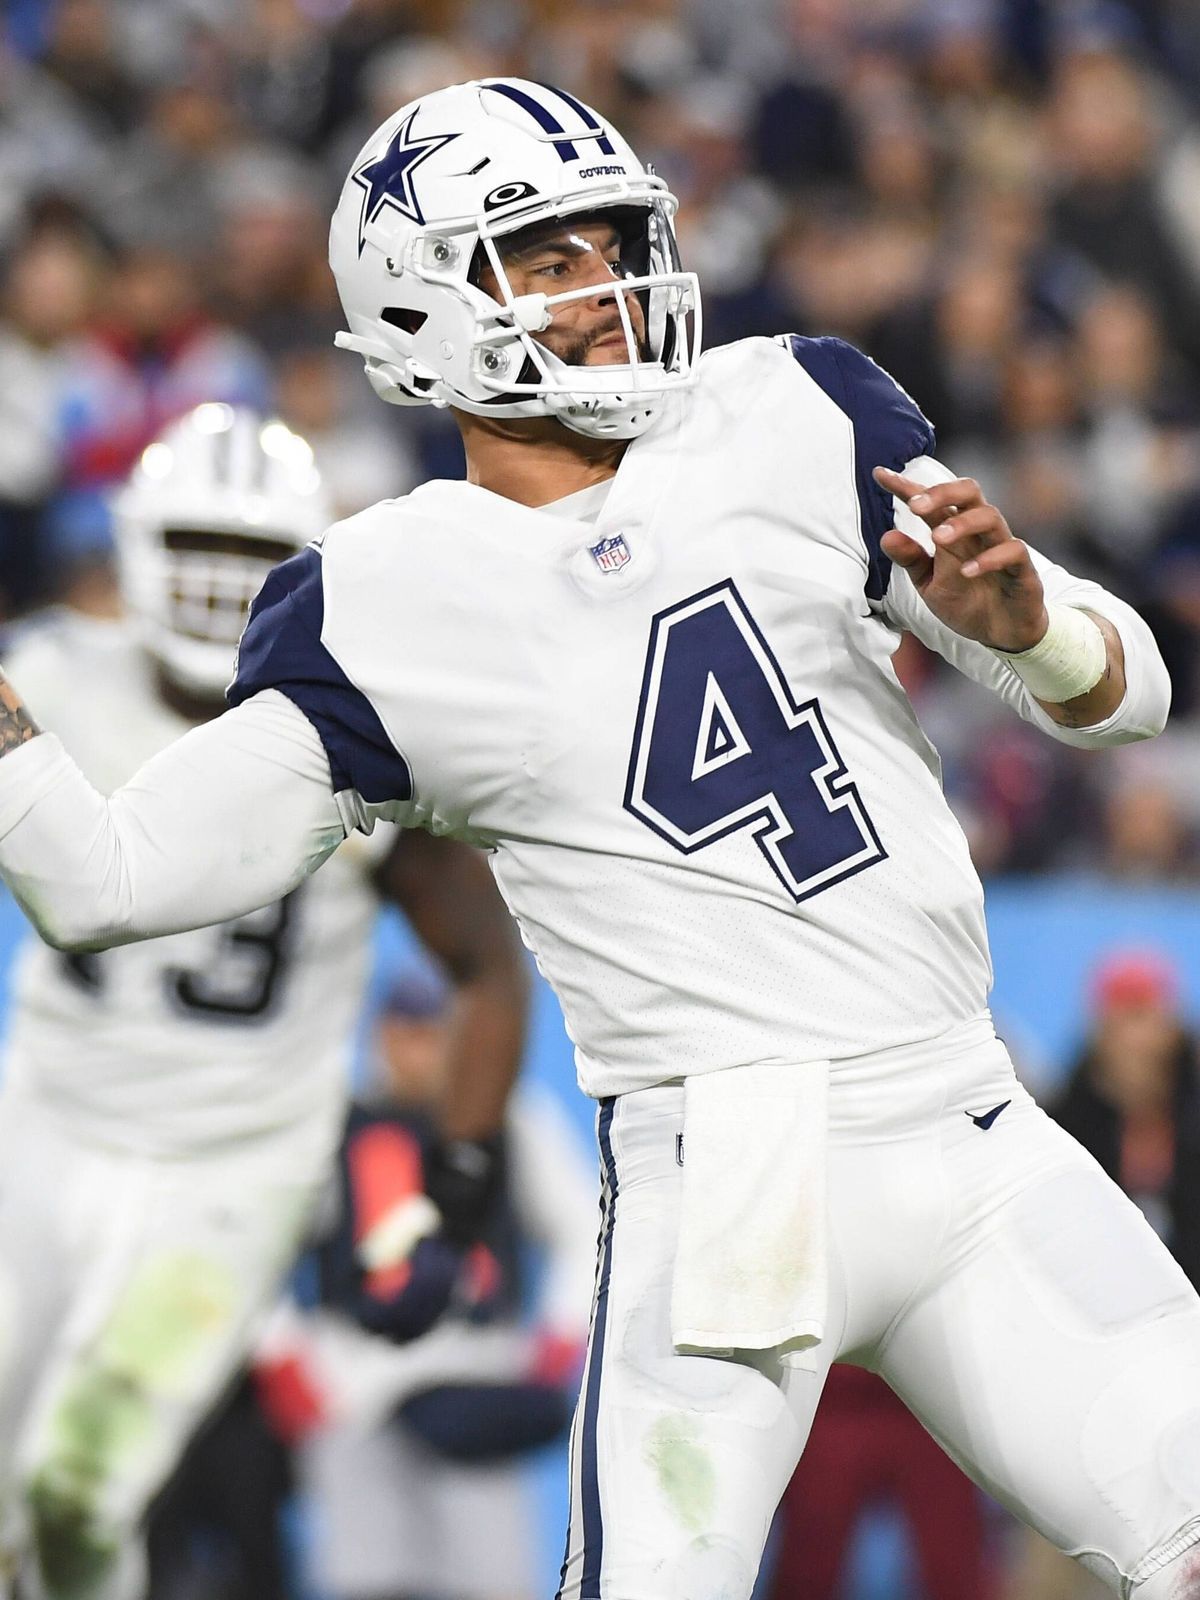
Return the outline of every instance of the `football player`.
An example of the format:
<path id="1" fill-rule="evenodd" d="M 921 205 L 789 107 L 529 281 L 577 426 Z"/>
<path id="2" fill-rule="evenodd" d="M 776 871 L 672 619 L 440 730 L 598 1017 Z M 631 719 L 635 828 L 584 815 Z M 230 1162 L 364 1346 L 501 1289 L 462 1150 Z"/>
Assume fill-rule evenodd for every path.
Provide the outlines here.
<path id="1" fill-rule="evenodd" d="M 891 656 L 907 628 L 1053 738 L 1094 749 L 1152 735 L 1165 724 L 1170 685 L 1150 632 L 1127 604 L 1029 551 L 977 485 L 937 463 L 932 429 L 913 400 L 865 356 L 836 339 L 754 338 L 699 356 L 699 286 L 675 257 L 672 195 L 611 126 L 564 90 L 495 78 L 452 87 L 405 106 L 371 138 L 350 172 L 333 223 L 330 254 L 356 350 L 384 400 L 452 407 L 467 449 L 467 480 L 431 483 L 343 522 L 267 579 L 243 636 L 230 713 L 188 734 L 106 802 L 6 683 L 0 738 L 0 869 L 48 940 L 79 951 L 228 917 L 297 887 L 346 834 L 384 818 L 489 846 L 496 879 L 566 1012 L 584 1090 L 597 1098 L 605 1207 L 591 1344 L 575 1431 L 563 1600 L 738 1600 L 749 1595 L 773 1508 L 799 1456 L 831 1361 L 878 1370 L 973 1477 L 1127 1598 L 1200 1598 L 1200 1300 L 1138 1213 L 1021 1089 L 990 1021 L 982 890 Z"/>
<path id="2" fill-rule="evenodd" d="M 483 864 L 464 846 L 385 828 L 377 841 L 356 836 L 314 881 L 225 924 L 104 953 L 59 954 L 36 940 L 19 964 L 0 1112 L 0 1461 L 9 1563 L 26 1565 L 21 1595 L 137 1600 L 143 1591 L 139 1517 L 247 1349 L 258 1317 L 290 1264 L 340 1135 L 351 1046 L 369 969 L 373 920 L 380 893 L 397 902 L 457 980 L 456 1053 L 501 1081 L 515 1069 L 523 1009 L 520 948 Z M 212 403 L 194 410 L 148 448 L 117 506 L 118 556 L 128 619 L 116 624 L 65 610 L 33 629 L 13 653 L 82 768 L 103 791 L 118 789 L 148 757 L 220 710 L 248 605 L 273 564 L 299 552 L 329 520 L 309 446 L 281 423 Z M 457 1261 L 455 1246 L 429 1239 L 440 1272 L 411 1283 L 403 1307 L 412 1333 L 446 1300 Z"/>

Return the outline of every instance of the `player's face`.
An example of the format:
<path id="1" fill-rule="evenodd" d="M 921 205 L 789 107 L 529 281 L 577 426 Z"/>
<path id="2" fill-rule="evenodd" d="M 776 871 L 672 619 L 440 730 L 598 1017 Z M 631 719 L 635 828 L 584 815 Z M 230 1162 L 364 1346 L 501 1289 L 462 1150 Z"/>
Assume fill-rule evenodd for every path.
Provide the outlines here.
<path id="1" fill-rule="evenodd" d="M 502 257 L 514 297 L 534 293 L 551 295 L 619 281 L 620 236 L 614 227 L 601 219 L 553 224 L 528 241 L 517 236 Z M 630 357 L 615 295 L 588 296 L 554 309 L 551 325 L 534 336 L 566 365 L 628 364 Z M 645 344 L 645 317 L 636 296 L 627 295 L 625 301 L 641 359 L 649 359 Z M 483 269 L 479 286 L 498 299 L 497 284 L 489 266 Z"/>

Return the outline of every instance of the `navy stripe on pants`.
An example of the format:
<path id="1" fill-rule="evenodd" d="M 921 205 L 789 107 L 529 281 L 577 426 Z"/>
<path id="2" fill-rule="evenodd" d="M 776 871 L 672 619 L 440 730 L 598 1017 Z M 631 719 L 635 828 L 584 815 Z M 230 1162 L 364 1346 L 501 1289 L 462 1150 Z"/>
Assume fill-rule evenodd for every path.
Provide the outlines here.
<path id="1" fill-rule="evenodd" d="M 619 1185 L 610 1134 L 616 1099 L 602 1100 L 597 1124 L 603 1173 L 600 1257 L 589 1358 L 582 1402 L 582 1415 L 579 1433 L 580 1465 L 580 1500 L 583 1531 L 582 1569 L 579 1592 L 582 1597 L 599 1597 L 603 1553 L 603 1525 L 598 1477 L 597 1429 L 612 1261 L 615 1212 Z M 564 1562 L 561 1584 L 565 1587 L 572 1531 L 569 1527 L 567 1554 Z"/>

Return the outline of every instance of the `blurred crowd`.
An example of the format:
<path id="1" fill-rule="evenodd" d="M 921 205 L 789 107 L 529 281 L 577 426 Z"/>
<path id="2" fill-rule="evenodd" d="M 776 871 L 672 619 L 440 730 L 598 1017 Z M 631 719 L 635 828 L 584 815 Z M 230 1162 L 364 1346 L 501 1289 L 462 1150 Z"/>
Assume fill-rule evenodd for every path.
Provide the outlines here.
<path id="1" fill-rule="evenodd" d="M 559 83 L 609 116 L 679 195 L 680 251 L 704 283 L 706 344 L 783 331 L 840 335 L 869 352 L 910 390 L 937 426 L 941 459 L 980 480 L 1019 534 L 1050 558 L 1116 589 L 1151 621 L 1172 672 L 1176 707 L 1164 738 L 1098 758 L 1046 740 L 909 640 L 900 672 L 944 761 L 946 787 L 985 874 L 1084 871 L 1134 883 L 1200 879 L 1200 207 L 1200 7 L 1191 0 L 7 0 L 0 17 L 0 624 L 54 601 L 100 612 L 112 608 L 110 495 L 165 423 L 206 399 L 271 409 L 310 441 L 339 515 L 463 469 L 456 431 L 442 412 L 382 407 L 333 337 L 342 320 L 325 258 L 328 217 L 350 161 L 375 125 L 417 94 L 466 77 L 510 74 Z M 1123 957 L 1095 975 L 1092 1030 L 1056 1111 L 1158 1226 L 1193 1279 L 1200 1275 L 1200 1073 L 1172 972 L 1146 954 Z M 925 1439 L 854 1375 L 834 1392 L 776 1550 L 777 1594 L 839 1592 L 847 1542 L 864 1504 L 895 1499 L 910 1520 L 928 1596 L 1053 1600 L 1087 1593 L 1037 1548 L 1001 1582 L 973 1499 L 954 1517 L 945 1508 L 965 1486 L 908 1470 Z M 438 1520 L 437 1492 L 454 1497 L 495 1444 L 446 1434 L 457 1396 L 439 1368 L 437 1439 L 414 1407 L 435 1385 L 407 1353 L 379 1368 L 379 1426 L 350 1438 L 366 1465 L 353 1477 L 331 1432 L 303 1453 L 314 1486 L 351 1487 L 344 1505 L 327 1494 L 326 1545 L 314 1556 L 325 1590 L 359 1600 L 444 1594 L 429 1576 L 392 1561 L 389 1579 L 338 1564 L 367 1550 L 354 1517 L 372 1512 L 358 1485 L 399 1478 L 433 1568 L 470 1557 L 485 1577 L 455 1577 L 455 1593 L 518 1600 L 533 1582 L 515 1564 L 527 1542 L 505 1467 L 477 1550 Z M 310 1329 L 269 1361 L 267 1411 L 289 1443 L 359 1423 Z M 266 1522 L 225 1449 L 193 1461 L 190 1498 L 165 1503 L 159 1593 L 186 1600 L 199 1593 L 179 1556 L 206 1495 L 228 1491 L 210 1520 L 246 1523 L 246 1563 Z M 507 1385 L 538 1383 L 558 1431 L 579 1357 L 561 1337 L 513 1357 Z M 284 1500 L 291 1485 L 248 1453 L 237 1392 L 230 1415 L 248 1480 Z M 553 1246 L 545 1206 L 526 1206 L 521 1235 Z M 471 1307 L 450 1339 L 496 1334 Z M 802 1516 L 819 1512 L 839 1540 L 805 1538 Z M 410 996 L 383 1020 L 416 1029 Z M 245 1592 L 264 1600 L 276 1589 L 257 1577 Z M 331 1367 L 360 1374 L 359 1349 Z M 820 1549 L 829 1571 L 795 1566 Z M 412 1111 L 397 1089 L 386 1115 Z"/>
<path id="2" fill-rule="evenodd" d="M 101 606 L 109 541 L 107 496 L 165 420 L 204 398 L 270 406 L 310 440 L 342 514 L 462 466 L 456 437 L 443 414 L 382 408 L 331 338 L 341 319 L 325 261 L 327 218 L 347 167 L 371 128 L 409 98 L 447 82 L 500 72 L 559 82 L 609 115 L 679 194 L 681 251 L 705 286 L 706 342 L 781 331 L 839 334 L 866 349 L 912 391 L 937 426 L 942 459 L 979 479 L 1019 533 L 1051 558 L 1112 585 L 1150 617 L 1173 673 L 1176 711 L 1166 739 L 1103 762 L 1040 738 L 912 645 L 901 671 L 944 758 L 947 787 L 985 873 L 1078 869 L 1173 883 L 1200 865 L 1200 434 L 1200 10 L 1185 0 L 432 0 L 7 0 L 0 44 L 0 616 L 64 596 Z"/>

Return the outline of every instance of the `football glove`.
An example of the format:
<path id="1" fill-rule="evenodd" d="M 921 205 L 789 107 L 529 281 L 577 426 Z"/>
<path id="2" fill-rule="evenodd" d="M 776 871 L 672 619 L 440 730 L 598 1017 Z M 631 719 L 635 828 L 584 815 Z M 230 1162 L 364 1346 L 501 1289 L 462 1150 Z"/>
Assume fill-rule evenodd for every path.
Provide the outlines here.
<path id="1" fill-rule="evenodd" d="M 443 1221 L 438 1235 L 461 1249 L 476 1242 L 485 1231 L 500 1196 L 504 1180 L 505 1155 L 503 1133 L 484 1139 L 439 1140 L 426 1152 L 424 1164 L 425 1193 L 437 1208 Z"/>

